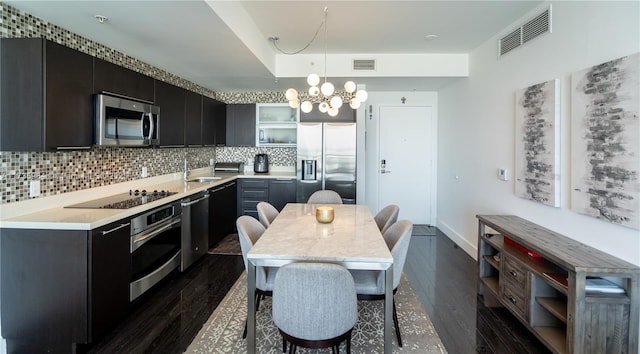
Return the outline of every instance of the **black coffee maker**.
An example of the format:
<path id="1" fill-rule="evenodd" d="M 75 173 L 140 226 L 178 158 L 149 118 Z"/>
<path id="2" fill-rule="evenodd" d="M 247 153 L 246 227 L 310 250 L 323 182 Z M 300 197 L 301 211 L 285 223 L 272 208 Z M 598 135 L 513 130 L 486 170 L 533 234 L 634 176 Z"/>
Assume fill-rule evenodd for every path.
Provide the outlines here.
<path id="1" fill-rule="evenodd" d="M 268 155 L 266 154 L 257 154 L 255 155 L 254 164 L 254 172 L 257 173 L 268 173 Z"/>

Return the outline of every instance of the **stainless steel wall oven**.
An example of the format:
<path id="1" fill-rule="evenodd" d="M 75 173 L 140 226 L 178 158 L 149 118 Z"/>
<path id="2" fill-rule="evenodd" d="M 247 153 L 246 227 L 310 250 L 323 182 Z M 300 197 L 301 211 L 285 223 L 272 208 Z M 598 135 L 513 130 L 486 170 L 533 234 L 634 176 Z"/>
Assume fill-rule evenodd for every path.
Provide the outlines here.
<path id="1" fill-rule="evenodd" d="M 181 256 L 181 208 L 180 201 L 157 208 L 131 219 L 131 263 L 132 267 L 130 287 L 130 301 L 134 300 L 161 280 L 172 271 L 180 266 Z"/>

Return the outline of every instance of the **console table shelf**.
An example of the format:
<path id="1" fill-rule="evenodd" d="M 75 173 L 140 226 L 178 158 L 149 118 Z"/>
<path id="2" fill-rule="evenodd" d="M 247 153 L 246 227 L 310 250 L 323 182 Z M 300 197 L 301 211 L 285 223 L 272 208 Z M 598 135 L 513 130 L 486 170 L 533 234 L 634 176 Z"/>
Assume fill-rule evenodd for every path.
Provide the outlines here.
<path id="1" fill-rule="evenodd" d="M 516 216 L 508 215 L 479 215 L 478 244 L 479 294 L 482 295 L 486 306 L 504 306 L 554 353 L 580 354 L 585 353 L 637 353 L 640 310 L 640 268 L 603 252 Z M 593 277 L 605 278 L 612 281 L 614 290 L 622 293 L 605 293 L 586 291 L 587 280 Z"/>

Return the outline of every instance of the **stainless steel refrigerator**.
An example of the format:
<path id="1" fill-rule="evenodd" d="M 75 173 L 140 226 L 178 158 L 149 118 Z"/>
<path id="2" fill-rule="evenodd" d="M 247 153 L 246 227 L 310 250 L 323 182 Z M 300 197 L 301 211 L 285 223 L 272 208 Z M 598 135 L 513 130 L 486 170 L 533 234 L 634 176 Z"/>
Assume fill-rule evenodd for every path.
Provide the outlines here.
<path id="1" fill-rule="evenodd" d="M 339 193 L 345 204 L 356 204 L 356 123 L 299 123 L 297 130 L 297 202 L 305 203 L 313 192 L 324 189 L 333 190 Z"/>

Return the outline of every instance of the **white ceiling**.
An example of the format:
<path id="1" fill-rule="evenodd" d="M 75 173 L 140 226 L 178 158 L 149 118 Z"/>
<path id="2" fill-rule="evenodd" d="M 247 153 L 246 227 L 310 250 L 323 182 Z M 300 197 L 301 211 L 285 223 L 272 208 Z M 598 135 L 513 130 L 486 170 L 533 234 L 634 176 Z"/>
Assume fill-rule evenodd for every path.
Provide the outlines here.
<path id="1" fill-rule="evenodd" d="M 304 85 L 304 79 L 275 79 L 273 66 L 278 53 L 267 39 L 272 36 L 279 37 L 279 46 L 286 51 L 294 51 L 302 48 L 310 41 L 322 20 L 324 6 L 328 8 L 326 43 L 322 29 L 313 44 L 303 54 L 324 53 L 325 43 L 329 54 L 381 53 L 386 54 L 468 53 L 539 5 L 542 1 L 268 1 L 219 1 L 215 0 L 163 1 L 30 1 L 2 0 L 7 4 L 205 87 L 217 91 L 269 91 Z M 419 90 L 437 90 L 454 78 L 359 78 L 355 82 L 366 84 L 369 91 Z M 104 15 L 109 19 L 104 25 L 95 20 L 95 15 Z M 425 35 L 436 34 L 438 39 L 426 40 Z"/>

